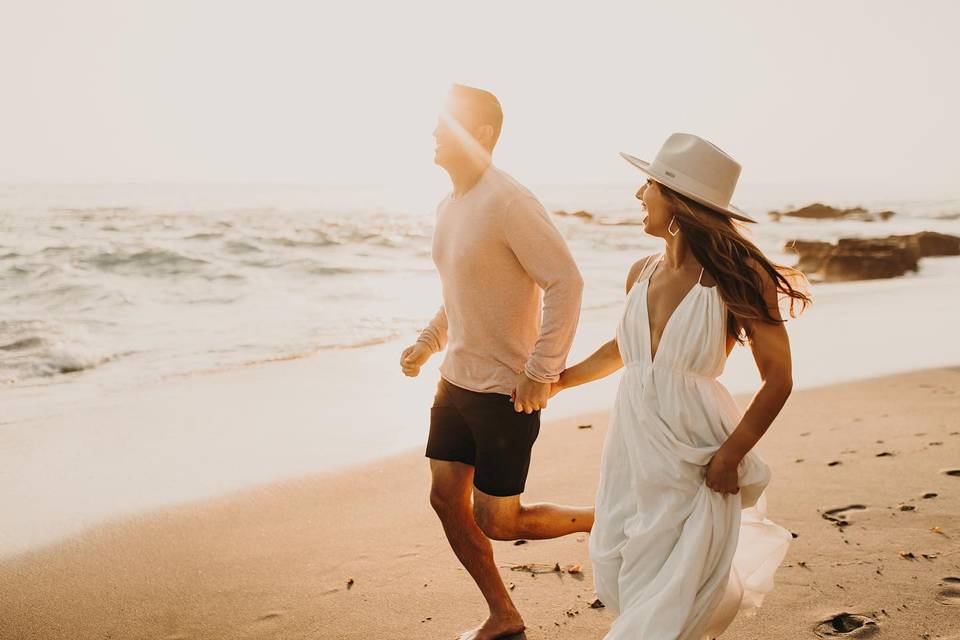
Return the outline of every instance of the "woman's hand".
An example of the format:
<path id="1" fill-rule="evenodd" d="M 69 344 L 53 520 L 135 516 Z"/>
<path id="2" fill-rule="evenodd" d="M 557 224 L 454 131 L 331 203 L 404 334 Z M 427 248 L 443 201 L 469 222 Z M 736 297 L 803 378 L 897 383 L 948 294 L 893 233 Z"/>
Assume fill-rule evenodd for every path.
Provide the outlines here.
<path id="1" fill-rule="evenodd" d="M 564 387 L 562 382 L 563 376 L 561 372 L 561 375 L 557 382 L 551 383 L 548 398 L 551 398 L 561 391 Z"/>
<path id="2" fill-rule="evenodd" d="M 735 494 L 739 492 L 738 477 L 738 462 L 724 458 L 721 454 L 717 453 L 709 462 L 706 469 L 706 483 L 709 488 L 721 494 Z"/>

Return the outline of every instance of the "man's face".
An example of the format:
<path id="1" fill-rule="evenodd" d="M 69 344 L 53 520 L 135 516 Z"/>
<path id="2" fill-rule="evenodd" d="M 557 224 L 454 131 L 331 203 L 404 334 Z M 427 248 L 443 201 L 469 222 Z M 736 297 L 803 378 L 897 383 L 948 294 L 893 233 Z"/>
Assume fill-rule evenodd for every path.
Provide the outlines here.
<path id="1" fill-rule="evenodd" d="M 445 102 L 433 133 L 435 140 L 435 163 L 442 167 L 449 167 L 465 163 L 472 157 L 484 158 L 489 159 L 489 153 L 478 140 L 486 127 L 477 125 L 476 119 L 466 106 L 452 98 L 448 98 Z"/>
<path id="2" fill-rule="evenodd" d="M 433 134 L 435 141 L 435 151 L 434 162 L 441 167 L 445 167 L 456 164 L 457 160 L 463 156 L 462 145 L 448 120 L 448 118 L 445 114 L 441 114 L 437 121 Z"/>

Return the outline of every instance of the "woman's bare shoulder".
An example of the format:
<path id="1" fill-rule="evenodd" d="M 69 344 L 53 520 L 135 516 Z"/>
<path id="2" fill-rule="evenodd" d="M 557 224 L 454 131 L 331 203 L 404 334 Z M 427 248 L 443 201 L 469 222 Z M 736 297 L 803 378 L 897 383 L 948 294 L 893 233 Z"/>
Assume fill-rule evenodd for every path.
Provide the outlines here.
<path id="1" fill-rule="evenodd" d="M 628 293 L 636 282 L 640 275 L 650 262 L 652 260 L 656 258 L 659 254 L 649 254 L 636 261 L 631 267 L 628 273 L 625 285 L 625 292 Z"/>

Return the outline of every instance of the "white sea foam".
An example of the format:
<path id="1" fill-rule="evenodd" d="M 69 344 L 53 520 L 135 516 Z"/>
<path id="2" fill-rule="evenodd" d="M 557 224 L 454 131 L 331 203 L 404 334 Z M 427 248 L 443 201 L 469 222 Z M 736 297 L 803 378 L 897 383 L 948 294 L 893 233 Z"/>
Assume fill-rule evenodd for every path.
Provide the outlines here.
<path id="1" fill-rule="evenodd" d="M 411 334 L 431 317 L 440 302 L 439 284 L 430 259 L 433 207 L 425 202 L 413 210 L 395 206 L 387 193 L 295 187 L 239 186 L 0 186 L 0 346 L 31 339 L 39 341 L 33 348 L 0 349 L 0 379 L 18 384 L 63 386 L 93 379 L 98 393 L 178 375 L 311 355 L 327 349 L 361 348 Z M 645 235 L 635 223 L 639 212 L 630 185 L 537 189 L 549 210 L 587 208 L 596 218 L 555 217 L 586 279 L 583 319 L 599 319 L 620 305 L 624 272 L 635 259 L 657 249 L 660 242 Z M 744 202 L 761 222 L 750 229 L 760 245 L 779 261 L 793 260 L 781 250 L 785 241 L 905 233 L 926 229 L 960 234 L 960 200 L 834 199 L 831 203 L 897 210 L 897 215 L 885 222 L 790 220 L 767 222 L 765 210 L 806 203 L 775 192 L 745 190 Z"/>

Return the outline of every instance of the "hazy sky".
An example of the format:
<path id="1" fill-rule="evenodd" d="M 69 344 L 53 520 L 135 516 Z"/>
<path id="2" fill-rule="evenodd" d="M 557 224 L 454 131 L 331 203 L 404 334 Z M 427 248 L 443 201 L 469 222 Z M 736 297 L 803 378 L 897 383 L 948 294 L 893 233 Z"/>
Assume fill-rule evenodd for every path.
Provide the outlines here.
<path id="1" fill-rule="evenodd" d="M 744 164 L 744 179 L 756 182 L 903 186 L 957 193 L 960 188 L 960 50 L 958 2 L 871 1 L 570 3 L 548 2 L 247 2 L 242 0 L 84 1 L 3 0 L 0 16 L 0 181 L 288 181 L 332 184 L 405 183 L 435 186 L 445 178 L 432 163 L 432 130 L 444 88 L 457 81 L 494 90 L 505 108 L 505 126 L 495 160 L 519 178 L 536 183 L 622 181 L 628 169 L 615 153 L 622 149 L 649 158 L 671 131 L 690 131 L 709 138 Z"/>

